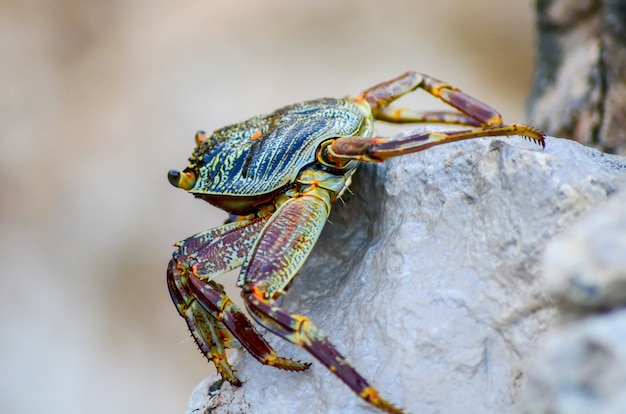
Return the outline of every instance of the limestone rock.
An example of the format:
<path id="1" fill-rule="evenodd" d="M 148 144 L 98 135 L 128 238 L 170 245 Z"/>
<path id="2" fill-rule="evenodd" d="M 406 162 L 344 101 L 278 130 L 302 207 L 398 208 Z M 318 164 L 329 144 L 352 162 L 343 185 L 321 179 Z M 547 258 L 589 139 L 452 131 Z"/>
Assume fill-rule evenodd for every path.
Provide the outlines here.
<path id="1" fill-rule="evenodd" d="M 547 246 L 545 262 L 545 273 L 550 291 L 558 302 L 562 314 L 575 313 L 571 317 L 578 313 L 586 313 L 605 310 L 626 305 L 626 191 L 622 190 L 607 201 L 584 216 L 576 224 L 557 237 Z"/>
<path id="2" fill-rule="evenodd" d="M 563 414 L 618 414 L 626 412 L 626 311 L 622 310 L 608 314 L 589 317 L 579 321 L 571 321 L 549 332 L 528 367 L 528 383 L 522 394 L 520 412 L 532 414 L 546 413 Z"/>
<path id="3" fill-rule="evenodd" d="M 624 159 L 604 154 L 567 140 L 548 139 L 545 151 L 519 138 L 474 140 L 440 146 L 378 165 L 363 166 L 355 177 L 352 192 L 336 203 L 319 242 L 281 305 L 287 309 L 307 316 L 326 333 L 339 350 L 386 399 L 412 413 L 451 412 L 503 413 L 511 410 L 518 398 L 518 391 L 524 380 L 523 363 L 544 331 L 553 323 L 556 315 L 540 271 L 540 258 L 547 241 L 626 182 Z M 203 405 L 196 398 L 195 412 L 306 413 L 363 413 L 376 411 L 356 397 L 342 382 L 301 349 L 269 334 L 265 335 L 281 355 L 314 363 L 305 373 L 291 373 L 263 366 L 247 355 L 236 367 L 243 386 L 237 389 L 227 384 Z M 218 397 L 232 405 L 215 405 Z M 195 395 L 204 395 L 200 386 Z"/>
<path id="4" fill-rule="evenodd" d="M 528 381 L 520 399 L 520 412 L 529 413 L 581 414 L 588 413 L 626 413 L 626 313 L 623 309 L 626 304 L 626 207 L 626 190 L 622 189 L 608 200 L 584 215 L 581 219 L 549 243 L 546 249 L 544 265 L 548 288 L 558 305 L 561 324 L 548 332 L 534 352 L 527 370 Z"/>

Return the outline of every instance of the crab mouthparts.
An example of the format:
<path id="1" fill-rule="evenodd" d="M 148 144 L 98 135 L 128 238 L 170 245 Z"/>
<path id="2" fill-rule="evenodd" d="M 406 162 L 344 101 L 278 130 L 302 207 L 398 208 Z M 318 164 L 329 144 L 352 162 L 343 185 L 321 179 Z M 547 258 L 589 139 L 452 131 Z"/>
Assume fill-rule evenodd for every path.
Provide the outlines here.
<path id="1" fill-rule="evenodd" d="M 182 173 L 176 170 L 170 170 L 168 173 L 168 180 L 174 187 L 181 188 L 187 191 L 194 187 L 196 180 L 196 176 L 194 172 L 188 171 L 183 171 Z"/>

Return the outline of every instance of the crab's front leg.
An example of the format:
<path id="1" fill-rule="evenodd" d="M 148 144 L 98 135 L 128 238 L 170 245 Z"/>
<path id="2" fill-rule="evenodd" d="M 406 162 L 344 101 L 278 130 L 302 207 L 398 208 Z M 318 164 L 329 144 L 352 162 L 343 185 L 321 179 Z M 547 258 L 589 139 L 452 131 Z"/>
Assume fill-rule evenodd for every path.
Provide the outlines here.
<path id="1" fill-rule="evenodd" d="M 204 355 L 214 363 L 222 378 L 236 385 L 241 385 L 226 357 L 226 349 L 241 345 L 260 362 L 288 370 L 305 370 L 309 365 L 278 356 L 270 346 L 257 331 L 245 315 L 233 303 L 224 292 L 223 287 L 213 280 L 216 276 L 240 266 L 253 244 L 258 233 L 265 224 L 266 219 L 255 219 L 238 221 L 197 234 L 177 244 L 178 248 L 168 266 L 167 281 L 171 297 L 177 308 L 180 315 L 185 319 L 195 341 Z"/>
<path id="2" fill-rule="evenodd" d="M 240 283 L 243 289 L 242 294 L 246 307 L 257 322 L 271 331 L 287 340 L 304 348 L 346 384 L 358 395 L 366 401 L 388 413 L 402 413 L 402 411 L 380 397 L 378 393 L 347 361 L 336 349 L 324 334 L 305 316 L 289 313 L 276 305 L 275 301 L 299 269 L 312 249 L 327 219 L 330 207 L 328 194 L 321 191 L 290 199 L 284 203 L 270 219 L 259 237 L 252 253 L 243 265 Z"/>

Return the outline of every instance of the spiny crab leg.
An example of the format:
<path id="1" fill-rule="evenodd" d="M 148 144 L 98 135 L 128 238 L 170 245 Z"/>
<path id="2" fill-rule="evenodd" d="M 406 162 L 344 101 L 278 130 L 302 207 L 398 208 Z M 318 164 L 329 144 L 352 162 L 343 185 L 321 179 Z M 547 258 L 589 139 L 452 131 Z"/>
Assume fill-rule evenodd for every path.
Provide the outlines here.
<path id="1" fill-rule="evenodd" d="M 350 99 L 358 106 L 367 103 L 375 119 L 393 123 L 426 122 L 453 123 L 474 127 L 473 129 L 447 132 L 416 133 L 393 137 L 374 138 L 354 136 L 342 137 L 330 141 L 324 145 L 319 158 L 326 164 L 341 167 L 353 160 L 368 162 L 380 162 L 392 157 L 421 151 L 436 145 L 468 139 L 493 136 L 521 135 L 545 147 L 545 136 L 538 131 L 528 126 L 515 124 L 502 126 L 502 117 L 496 110 L 461 91 L 457 88 L 427 75 L 409 71 L 399 77 L 375 86 Z M 387 105 L 405 94 L 421 88 L 461 112 L 419 112 L 403 108 L 392 108 Z"/>
<path id="2" fill-rule="evenodd" d="M 469 130 L 444 132 L 421 132 L 388 138 L 343 137 L 331 141 L 323 150 L 322 158 L 332 165 L 342 165 L 351 160 L 356 160 L 366 162 L 380 162 L 392 157 L 421 151 L 434 146 L 456 141 L 483 137 L 517 135 L 527 138 L 545 148 L 545 140 L 544 135 L 532 128 L 524 125 L 512 124 L 478 128 Z"/>
<path id="3" fill-rule="evenodd" d="M 464 125 L 478 127 L 482 125 L 481 122 L 469 116 L 459 112 L 447 111 L 418 111 L 408 108 L 388 107 L 379 112 L 376 119 L 382 121 L 399 124 L 408 123 L 432 123 L 445 124 Z"/>
<path id="4" fill-rule="evenodd" d="M 329 205 L 328 194 L 320 191 L 287 200 L 268 221 L 261 233 L 252 253 L 242 267 L 242 295 L 245 304 L 250 313 L 259 324 L 285 339 L 304 348 L 330 370 L 361 398 L 388 413 L 399 414 L 403 412 L 380 397 L 378 392 L 358 373 L 336 349 L 326 336 L 309 320 L 301 315 L 291 314 L 276 305 L 275 300 L 298 270 L 309 254 L 324 225 L 329 213 Z"/>
<path id="5" fill-rule="evenodd" d="M 206 358 L 213 362 L 218 373 L 226 380 L 235 385 L 241 385 L 226 357 L 226 344 L 229 338 L 229 334 L 223 325 L 218 320 L 216 315 L 204 311 L 197 303 L 192 300 L 188 293 L 184 293 L 186 289 L 176 286 L 181 284 L 180 281 L 189 279 L 188 272 L 179 270 L 176 262 L 173 258 L 168 265 L 167 276 L 168 285 L 171 297 L 178 310 L 180 315 L 184 318 L 193 337 L 200 350 Z"/>
<path id="6" fill-rule="evenodd" d="M 311 363 L 303 363 L 278 356 L 275 352 L 251 323 L 249 319 L 238 309 L 223 291 L 223 289 L 215 289 L 215 282 L 205 282 L 193 276 L 190 280 L 190 286 L 195 298 L 202 306 L 206 310 L 216 315 L 218 319 L 234 337 L 238 339 L 241 345 L 260 362 L 264 364 L 286 370 L 295 371 L 303 370 L 309 367 Z"/>
<path id="7" fill-rule="evenodd" d="M 266 299 L 262 293 L 253 290 L 251 291 L 244 291 L 243 296 L 249 310 L 257 322 L 276 334 L 291 342 L 300 346 L 305 349 L 339 378 L 351 389 L 364 400 L 388 413 L 400 414 L 403 412 L 379 396 L 378 391 L 369 384 L 348 362 L 345 357 L 340 354 L 326 336 L 307 318 L 301 315 L 291 314 L 278 307 L 270 300 Z"/>
<path id="8" fill-rule="evenodd" d="M 235 385 L 241 385 L 227 360 L 225 349 L 238 345 L 236 340 L 261 363 L 288 370 L 305 370 L 309 365 L 278 356 L 246 317 L 232 302 L 225 293 L 222 286 L 212 280 L 215 276 L 240 266 L 251 247 L 257 233 L 265 224 L 265 219 L 237 221 L 193 236 L 177 244 L 179 248 L 168 266 L 167 278 L 170 295 L 180 314 L 186 321 L 194 339 L 205 356 L 212 361 L 223 378 Z"/>
<path id="9" fill-rule="evenodd" d="M 406 111 L 407 119 L 403 119 L 402 110 L 392 109 L 386 109 L 390 103 L 404 95 L 419 88 L 436 97 L 465 114 L 474 121 L 463 122 L 468 118 L 458 118 L 460 124 L 476 125 L 475 120 L 481 126 L 502 125 L 502 117 L 496 110 L 447 83 L 436 79 L 428 75 L 410 71 L 394 79 L 379 84 L 350 99 L 358 105 L 364 101 L 368 103 L 375 119 L 391 122 L 430 122 L 419 115 L 414 117 L 410 114 L 416 115 L 414 111 Z"/>

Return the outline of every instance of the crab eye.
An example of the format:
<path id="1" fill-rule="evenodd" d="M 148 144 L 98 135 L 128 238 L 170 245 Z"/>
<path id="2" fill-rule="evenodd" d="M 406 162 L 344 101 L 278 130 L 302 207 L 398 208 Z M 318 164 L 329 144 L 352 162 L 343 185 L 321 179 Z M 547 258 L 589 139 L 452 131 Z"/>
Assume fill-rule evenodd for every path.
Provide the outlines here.
<path id="1" fill-rule="evenodd" d="M 196 175 L 191 171 L 183 171 L 182 173 L 176 170 L 170 170 L 168 173 L 168 180 L 174 187 L 181 188 L 187 191 L 194 187 L 196 179 Z"/>
<path id="2" fill-rule="evenodd" d="M 196 145 L 199 145 L 208 138 L 208 137 L 204 131 L 198 131 L 195 136 L 195 139 Z"/>

